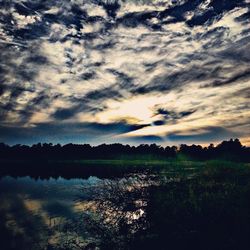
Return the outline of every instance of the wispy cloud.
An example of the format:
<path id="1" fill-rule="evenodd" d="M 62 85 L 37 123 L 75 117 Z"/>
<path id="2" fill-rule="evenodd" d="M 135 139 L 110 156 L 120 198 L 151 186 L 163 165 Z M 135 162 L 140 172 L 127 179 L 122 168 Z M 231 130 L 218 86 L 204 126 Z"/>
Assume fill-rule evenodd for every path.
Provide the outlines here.
<path id="1" fill-rule="evenodd" d="M 192 142 L 216 141 L 237 136 L 248 142 L 250 117 L 249 106 L 250 71 L 249 66 L 250 58 L 249 1 L 182 0 L 176 1 L 131 1 L 108 0 L 70 1 L 16 1 L 1 1 L 0 20 L 0 114 L 1 121 L 0 139 L 7 142 L 15 140 L 15 142 L 44 140 L 63 141 L 67 140 L 98 143 L 104 140 L 110 141 L 149 142 L 153 141 L 168 144 L 185 141 Z"/>

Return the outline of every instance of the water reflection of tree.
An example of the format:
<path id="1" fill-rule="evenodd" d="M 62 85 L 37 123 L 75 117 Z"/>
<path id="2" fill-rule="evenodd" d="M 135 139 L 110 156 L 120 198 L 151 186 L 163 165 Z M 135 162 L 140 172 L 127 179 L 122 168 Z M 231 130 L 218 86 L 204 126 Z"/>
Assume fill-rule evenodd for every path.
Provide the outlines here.
<path id="1" fill-rule="evenodd" d="M 136 235 L 139 231 L 141 232 L 148 227 L 146 218 L 145 209 L 147 202 L 147 188 L 149 185 L 156 184 L 156 180 L 152 176 L 145 174 L 140 174 L 142 175 L 133 176 L 126 178 L 115 180 L 105 180 L 100 184 L 90 189 L 86 188 L 84 190 L 84 194 L 88 193 L 90 198 L 90 205 L 87 210 L 89 212 L 84 214 L 84 221 L 88 231 L 96 240 L 96 244 L 102 249 L 127 249 L 133 242 Z"/>
<path id="2" fill-rule="evenodd" d="M 48 249 L 52 250 L 67 249 L 126 249 L 133 241 L 137 232 L 147 227 L 146 218 L 144 213 L 144 209 L 147 204 L 147 186 L 155 183 L 154 178 L 146 173 L 135 176 L 132 175 L 125 178 L 112 180 L 103 180 L 92 185 L 83 187 L 84 197 L 80 197 L 78 202 L 83 202 L 86 208 L 77 213 L 71 211 L 65 210 L 65 215 L 61 217 L 55 217 L 54 212 L 55 209 L 62 209 L 64 208 L 55 204 L 48 206 L 43 205 L 42 211 L 46 211 L 46 217 L 47 221 L 44 225 L 44 219 L 41 215 L 41 211 L 36 211 L 34 216 L 34 211 L 28 211 L 21 199 L 10 199 L 16 207 L 15 212 L 15 217 L 18 224 L 26 231 L 17 238 L 13 242 L 17 245 L 12 249 Z M 5 228 L 0 227 L 2 235 L 6 235 L 6 242 L 2 240 L 2 244 L 7 247 L 15 237 Z M 6 219 L 0 216 L 0 222 L 5 223 Z M 3 210 L 1 215 L 4 215 Z"/>
<path id="3" fill-rule="evenodd" d="M 147 177 L 139 176 L 135 179 L 131 178 L 112 181 L 108 180 L 103 182 L 102 185 L 90 189 L 92 202 L 84 215 L 87 229 L 94 239 L 95 245 L 102 249 L 199 249 L 250 249 L 243 246 L 250 246 L 249 239 L 250 226 L 249 213 L 250 209 L 249 196 L 250 192 L 249 175 L 242 176 L 242 172 L 224 172 L 223 178 L 219 175 L 200 176 L 193 179 L 186 179 L 164 183 L 160 183 L 150 178 L 147 183 Z"/>
<path id="4" fill-rule="evenodd" d="M 24 229 L 23 234 L 18 234 L 19 238 L 15 238 L 15 247 L 10 247 L 10 241 L 14 239 L 13 233 L 6 228 L 5 210 L 1 210 L 0 217 L 1 247 L 7 243 L 7 249 L 48 249 L 53 250 L 80 249 L 158 249 L 250 249 L 244 247 L 247 243 L 249 247 L 250 219 L 249 215 L 250 207 L 249 199 L 250 195 L 250 172 L 243 174 L 237 169 L 227 169 L 222 176 L 220 172 L 204 173 L 192 179 L 171 179 L 171 183 L 166 180 L 163 184 L 158 178 L 147 173 L 129 176 L 125 178 L 113 180 L 101 180 L 89 186 L 82 186 L 83 196 L 78 198 L 77 203 L 83 204 L 74 217 L 53 218 L 49 225 L 45 224 L 40 215 L 30 214 L 21 198 L 12 199 L 14 208 L 10 211 L 19 227 Z"/>

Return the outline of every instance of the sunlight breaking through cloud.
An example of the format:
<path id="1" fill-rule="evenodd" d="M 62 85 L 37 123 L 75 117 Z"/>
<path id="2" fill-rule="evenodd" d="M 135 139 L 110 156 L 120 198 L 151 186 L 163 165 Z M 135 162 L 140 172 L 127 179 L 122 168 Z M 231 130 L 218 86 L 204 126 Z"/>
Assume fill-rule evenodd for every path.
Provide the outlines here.
<path id="1" fill-rule="evenodd" d="M 141 142 L 154 142 L 154 138 L 162 138 L 162 144 L 215 142 L 232 137 L 238 137 L 249 144 L 249 120 L 250 54 L 249 1 L 182 0 L 171 1 L 167 0 L 143 1 L 94 0 L 84 1 L 78 0 L 66 1 L 16 0 L 10 2 L 0 1 L 2 7 L 0 11 L 0 118 L 0 140 L 9 143 L 33 143 L 39 141 L 65 142 L 69 140 L 82 143 L 123 142 L 137 143 L 139 137 Z"/>

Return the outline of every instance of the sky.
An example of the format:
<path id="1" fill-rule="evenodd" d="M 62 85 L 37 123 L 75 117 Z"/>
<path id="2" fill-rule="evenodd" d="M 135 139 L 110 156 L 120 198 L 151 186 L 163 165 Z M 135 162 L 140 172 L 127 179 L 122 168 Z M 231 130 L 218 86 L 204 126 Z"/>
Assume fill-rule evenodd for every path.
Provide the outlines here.
<path id="1" fill-rule="evenodd" d="M 94 145 L 104 143 L 127 143 L 131 144 L 154 143 L 165 145 L 217 143 L 231 138 L 240 138 L 243 144 L 250 146 L 250 0 L 70 0 L 0 0 L 0 141 L 11 144 L 31 144 L 39 142 L 66 143 L 89 143 Z"/>

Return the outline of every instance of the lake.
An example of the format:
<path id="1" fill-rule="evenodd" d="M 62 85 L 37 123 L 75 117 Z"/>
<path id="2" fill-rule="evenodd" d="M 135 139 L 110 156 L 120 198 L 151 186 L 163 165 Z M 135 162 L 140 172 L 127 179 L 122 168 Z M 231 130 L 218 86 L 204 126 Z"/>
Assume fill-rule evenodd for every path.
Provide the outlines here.
<path id="1" fill-rule="evenodd" d="M 248 249 L 250 229 L 250 173 L 248 166 L 232 165 L 228 164 L 222 167 L 210 165 L 197 172 L 189 163 L 185 170 L 176 165 L 176 169 L 163 169 L 157 172 L 144 170 L 111 177 L 89 176 L 85 178 L 68 178 L 16 177 L 5 176 L 0 179 L 0 222 L 1 250 L 16 249 L 20 250 L 35 249 L 59 250 L 66 249 L 116 249 L 215 249 Z"/>
<path id="2" fill-rule="evenodd" d="M 135 189 L 140 190 L 142 196 L 142 188 L 149 185 L 156 185 L 156 181 L 145 180 L 145 175 L 133 174 L 125 178 L 107 179 L 101 179 L 91 175 L 88 179 L 65 179 L 60 177 L 56 179 L 51 178 L 42 180 L 29 177 L 3 177 L 0 181 L 0 196 L 1 202 L 0 206 L 1 234 L 5 237 L 1 237 L 6 249 L 82 249 L 88 246 L 96 246 L 100 239 L 96 235 L 93 223 L 98 221 L 116 226 L 114 221 L 121 218 L 131 224 L 142 216 L 144 212 L 142 208 L 144 206 L 142 198 L 144 198 L 139 196 L 128 199 L 124 197 L 120 202 L 115 200 L 121 198 L 120 196 Z M 127 211 L 123 210 L 124 202 L 134 202 L 133 207 Z"/>

